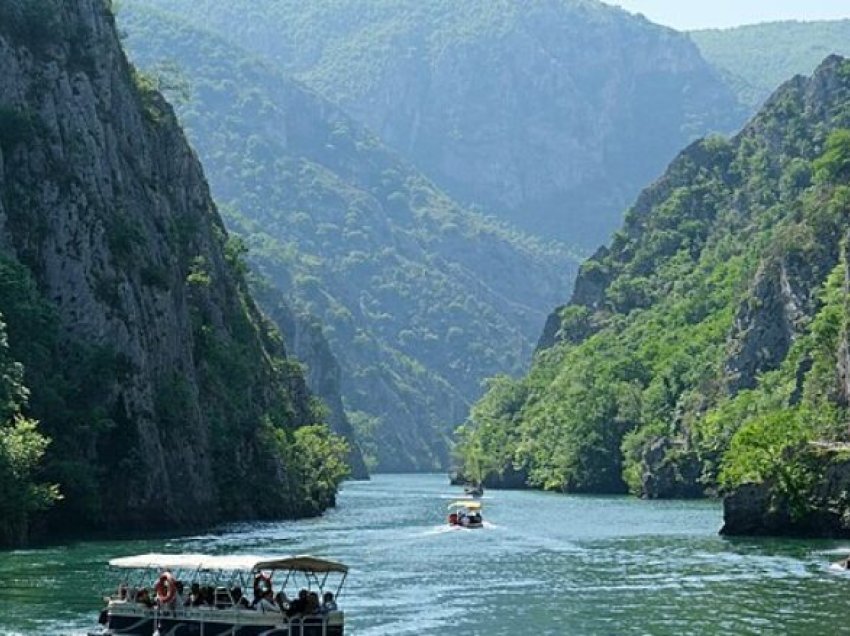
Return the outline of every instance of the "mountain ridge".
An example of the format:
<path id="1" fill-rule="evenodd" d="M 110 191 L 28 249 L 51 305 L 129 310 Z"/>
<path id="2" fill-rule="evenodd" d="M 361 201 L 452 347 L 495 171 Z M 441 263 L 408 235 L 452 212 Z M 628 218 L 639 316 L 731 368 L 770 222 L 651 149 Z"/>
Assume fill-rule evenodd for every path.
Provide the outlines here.
<path id="1" fill-rule="evenodd" d="M 843 166 L 850 152 L 845 129 L 850 125 L 850 61 L 830 55 L 809 78 L 795 77 L 781 86 L 740 133 L 730 139 L 710 137 L 690 145 L 671 163 L 664 176 L 642 192 L 612 241 L 582 265 L 571 301 L 550 316 L 529 376 L 519 381 L 497 380 L 461 430 L 459 448 L 466 472 L 480 473 L 496 485 L 502 474 L 520 473 L 531 486 L 582 492 L 631 492 L 646 497 L 696 497 L 732 491 L 750 482 L 764 483 L 769 492 L 762 502 L 790 501 L 793 510 L 823 511 L 824 502 L 810 486 L 829 465 L 806 464 L 810 455 L 795 452 L 799 444 L 815 441 L 841 442 L 846 435 L 836 423 L 845 411 L 841 388 L 846 333 L 840 324 L 840 286 L 848 175 Z"/>
<path id="2" fill-rule="evenodd" d="M 331 104 L 229 44 L 174 17 L 126 2 L 121 17 L 137 62 L 152 70 L 177 62 L 195 97 L 177 109 L 207 166 L 214 190 L 230 226 L 245 238 L 254 268 L 296 303 L 295 307 L 318 317 L 343 370 L 341 386 L 348 413 L 362 432 L 382 470 L 434 469 L 445 466 L 448 456 L 447 432 L 464 417 L 469 403 L 480 394 L 479 377 L 501 371 L 519 372 L 532 352 L 534 338 L 551 302 L 567 287 L 574 258 L 564 246 L 528 237 L 499 222 L 462 208 L 363 127 Z"/>

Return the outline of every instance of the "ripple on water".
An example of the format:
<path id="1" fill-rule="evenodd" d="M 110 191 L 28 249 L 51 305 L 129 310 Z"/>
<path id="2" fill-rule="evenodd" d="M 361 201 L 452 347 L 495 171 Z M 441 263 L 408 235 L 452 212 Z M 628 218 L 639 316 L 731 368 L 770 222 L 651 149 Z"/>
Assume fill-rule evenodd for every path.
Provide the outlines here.
<path id="1" fill-rule="evenodd" d="M 558 635 L 789 634 L 841 633 L 848 590 L 850 579 L 829 569 L 829 563 L 850 552 L 845 543 L 722 539 L 715 534 L 721 519 L 717 502 L 648 502 L 618 497 L 578 497 L 529 492 L 488 492 L 484 501 L 487 529 L 452 531 L 445 526 L 446 502 L 461 493 L 447 485 L 444 476 L 395 475 L 345 485 L 337 508 L 320 518 L 296 522 L 227 525 L 216 532 L 161 541 L 93 542 L 46 549 L 0 553 L 0 634 L 83 634 L 96 618 L 99 595 L 113 583 L 100 580 L 108 557 L 148 551 L 316 553 L 351 564 L 351 574 L 342 600 L 353 636 L 397 634 L 436 635 L 449 631 L 481 636 Z"/>

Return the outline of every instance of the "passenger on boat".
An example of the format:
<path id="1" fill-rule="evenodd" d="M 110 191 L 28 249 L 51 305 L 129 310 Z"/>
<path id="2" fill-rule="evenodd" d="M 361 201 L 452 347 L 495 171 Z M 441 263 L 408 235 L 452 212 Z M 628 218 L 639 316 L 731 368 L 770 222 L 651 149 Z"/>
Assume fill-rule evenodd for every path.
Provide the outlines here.
<path id="1" fill-rule="evenodd" d="M 289 600 L 284 590 L 280 590 L 274 597 L 274 599 L 280 610 L 284 612 L 288 611 L 290 604 Z"/>
<path id="2" fill-rule="evenodd" d="M 233 604 L 237 609 L 247 609 L 251 607 L 249 601 L 244 597 L 240 586 L 235 586 L 230 592 Z"/>
<path id="3" fill-rule="evenodd" d="M 127 583 L 121 583 L 118 588 L 117 595 L 119 600 L 125 601 L 128 600 L 128 588 Z"/>
<path id="4" fill-rule="evenodd" d="M 183 604 L 188 607 L 197 607 L 204 604 L 203 596 L 199 582 L 193 582 L 191 585 L 190 592 Z"/>
<path id="5" fill-rule="evenodd" d="M 215 605 L 215 587 L 207 585 L 202 588 L 202 604 L 207 606 L 214 607 Z"/>
<path id="6" fill-rule="evenodd" d="M 337 603 L 335 602 L 333 592 L 328 591 L 323 594 L 322 613 L 328 613 L 337 610 Z"/>
<path id="7" fill-rule="evenodd" d="M 308 593 L 307 601 L 307 605 L 306 609 L 304 613 L 307 614 L 314 615 L 320 613 L 321 609 L 321 606 L 318 594 L 312 591 Z"/>
<path id="8" fill-rule="evenodd" d="M 152 608 L 154 606 L 154 602 L 151 598 L 150 594 L 147 588 L 143 588 L 137 592 L 135 599 L 136 603 L 142 604 L 148 608 Z"/>
<path id="9" fill-rule="evenodd" d="M 267 590 L 255 605 L 256 610 L 264 613 L 269 612 L 280 613 L 281 609 L 275 601 L 272 590 Z"/>
<path id="10" fill-rule="evenodd" d="M 308 605 L 308 590 L 304 589 L 301 589 L 298 594 L 298 598 L 294 599 L 289 605 L 289 608 L 287 612 L 287 616 L 293 616 L 303 614 L 305 613 Z"/>

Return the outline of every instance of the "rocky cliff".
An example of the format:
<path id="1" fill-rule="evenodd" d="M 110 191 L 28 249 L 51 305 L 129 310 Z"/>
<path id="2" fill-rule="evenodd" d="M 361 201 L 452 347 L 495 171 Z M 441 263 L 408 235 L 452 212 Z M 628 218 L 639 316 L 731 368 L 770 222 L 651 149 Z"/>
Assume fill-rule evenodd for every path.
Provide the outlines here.
<path id="1" fill-rule="evenodd" d="M 283 299 L 282 292 L 272 287 L 263 289 L 255 295 L 269 316 L 281 330 L 292 355 L 304 365 L 305 380 L 310 391 L 321 400 L 327 411 L 324 419 L 333 432 L 347 440 L 349 447 L 347 458 L 351 478 L 360 480 L 369 479 L 369 473 L 353 427 L 345 411 L 341 395 L 342 369 L 331 349 L 318 319 L 308 314 L 296 313 Z"/>
<path id="2" fill-rule="evenodd" d="M 850 458 L 847 445 L 807 445 L 789 450 L 781 460 L 791 465 L 805 465 L 816 477 L 804 496 L 796 496 L 786 492 L 776 480 L 742 484 L 723 498 L 723 523 L 721 534 L 732 536 L 746 535 L 839 538 L 850 538 Z"/>
<path id="3" fill-rule="evenodd" d="M 364 6 L 357 0 L 313 2 L 308 9 L 298 0 L 242 0 L 224 3 L 213 0 L 155 0 L 152 4 L 215 31 L 232 42 L 270 60 L 372 128 L 386 142 L 458 200 L 479 205 L 539 235 L 554 236 L 592 249 L 619 225 L 622 211 L 644 184 L 655 178 L 685 143 L 712 130 L 728 131 L 739 125 L 744 116 L 721 77 L 704 61 L 688 37 L 600 2 L 584 0 L 547 0 L 531 3 L 509 0 L 454 1 L 384 0 Z"/>
<path id="4" fill-rule="evenodd" d="M 265 62 L 190 24 L 128 1 L 119 16 L 134 61 L 158 75 L 165 86 L 185 86 L 185 98 L 176 109 L 203 161 L 228 226 L 246 239 L 251 265 L 287 295 L 297 312 L 317 316 L 343 372 L 340 387 L 352 421 L 362 436 L 364 450 L 386 471 L 434 470 L 447 466 L 449 431 L 465 417 L 470 403 L 481 395 L 481 378 L 499 373 L 519 373 L 525 367 L 546 312 L 566 292 L 576 260 L 562 244 L 535 240 L 500 222 L 462 207 L 338 107 L 284 76 Z M 304 359 L 308 369 L 316 368 L 312 359 Z"/>
<path id="5" fill-rule="evenodd" d="M 789 500 L 816 516 L 833 496 L 817 490 L 822 469 L 794 450 L 813 443 L 831 445 L 847 442 L 847 232 L 850 216 L 850 62 L 831 55 L 810 78 L 796 77 L 780 87 L 742 131 L 732 138 L 708 137 L 684 149 L 661 178 L 641 193 L 614 239 L 581 266 L 571 301 L 549 316 L 530 375 L 516 383 L 497 383 L 474 409 L 460 436 L 466 466 L 482 466 L 494 476 L 523 469 L 532 485 L 565 490 L 630 491 L 645 497 L 693 497 L 734 491 L 744 484 L 765 484 L 763 502 Z"/>
<path id="6" fill-rule="evenodd" d="M 293 429 L 315 420 L 301 372 L 286 360 L 280 337 L 256 308 L 241 273 L 244 269 L 213 204 L 200 164 L 187 143 L 171 109 L 149 80 L 128 63 L 118 39 L 110 4 L 101 0 L 6 0 L 0 7 L 0 246 L 7 273 L 0 310 L 7 319 L 11 352 L 24 363 L 26 383 L 31 389 L 30 409 L 52 440 L 44 473 L 59 485 L 65 497 L 52 516 L 53 528 L 196 526 L 226 519 L 315 513 L 332 502 L 332 493 L 315 494 L 294 455 Z"/>

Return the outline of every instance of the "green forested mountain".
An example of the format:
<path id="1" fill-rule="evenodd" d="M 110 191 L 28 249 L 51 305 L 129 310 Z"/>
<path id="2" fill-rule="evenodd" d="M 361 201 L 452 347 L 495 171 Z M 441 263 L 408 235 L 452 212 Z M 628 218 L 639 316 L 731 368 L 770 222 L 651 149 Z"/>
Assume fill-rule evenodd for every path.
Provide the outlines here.
<path id="1" fill-rule="evenodd" d="M 469 404 L 481 394 L 480 379 L 500 372 L 517 373 L 526 365 L 547 311 L 569 287 L 574 259 L 563 246 L 533 240 L 489 218 L 465 210 L 336 107 L 227 43 L 137 3 L 125 2 L 120 16 L 134 60 L 173 89 L 184 88 L 188 98 L 177 106 L 179 114 L 205 165 L 217 200 L 222 203 L 226 220 L 248 243 L 250 260 L 268 283 L 294 301 L 297 309 L 318 317 L 342 367 L 341 386 L 347 408 L 381 470 L 434 469 L 446 463 L 448 430 L 466 417 Z M 169 93 L 179 102 L 181 91 Z"/>
<path id="2" fill-rule="evenodd" d="M 595 248 L 620 224 L 622 211 L 644 184 L 656 177 L 685 143 L 712 130 L 731 131 L 744 120 L 733 95 L 686 36 L 594 0 L 463 0 L 311 0 L 150 0 L 145 3 L 179 15 L 270 61 L 370 127 L 385 143 L 414 164 L 455 199 L 480 206 L 532 232 Z"/>
<path id="3" fill-rule="evenodd" d="M 102 0 L 6 0 L 0 4 L 0 246 L 0 458 L 0 543 L 21 543 L 35 533 L 122 529 L 194 528 L 224 520 L 318 514 L 332 502 L 343 471 L 344 443 L 327 432 L 298 365 L 286 355 L 280 334 L 258 310 L 248 290 L 238 244 L 225 231 L 202 172 L 171 110 L 149 80 L 129 65 L 121 48 L 110 4 Z"/>
<path id="4" fill-rule="evenodd" d="M 808 79 L 798 77 L 783 85 L 742 132 L 733 138 L 709 137 L 688 147 L 674 160 L 663 177 L 640 195 L 611 243 L 582 265 L 571 301 L 550 317 L 530 374 L 519 382 L 497 377 L 462 429 L 458 450 L 465 472 L 494 481 L 523 479 L 532 486 L 573 491 L 618 492 L 627 490 L 649 497 L 698 496 L 751 481 L 771 483 L 778 491 L 805 496 L 816 482 L 817 467 L 795 459 L 795 451 L 811 442 L 848 440 L 848 311 L 850 208 L 850 62 L 832 56 Z"/>
<path id="5" fill-rule="evenodd" d="M 690 33 L 705 59 L 721 70 L 742 103 L 755 109 L 771 94 L 780 83 L 797 74 L 808 75 L 829 54 L 850 55 L 850 20 L 804 22 L 788 21 L 750 25 L 727 29 L 715 29 L 696 31 Z"/>

